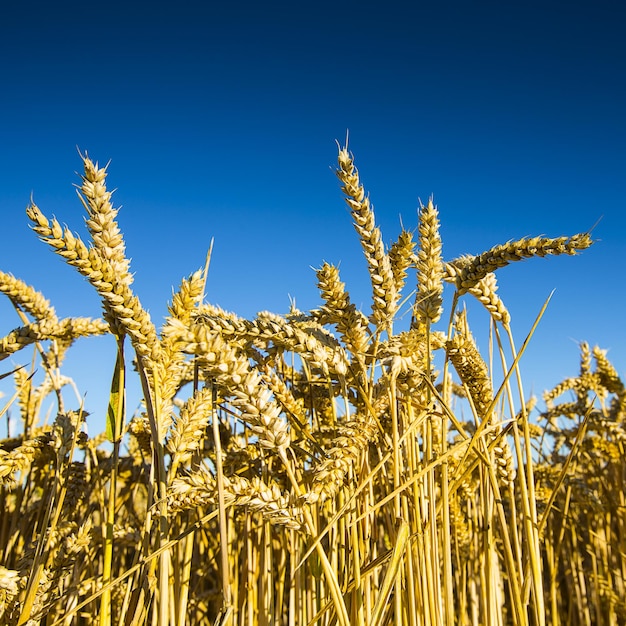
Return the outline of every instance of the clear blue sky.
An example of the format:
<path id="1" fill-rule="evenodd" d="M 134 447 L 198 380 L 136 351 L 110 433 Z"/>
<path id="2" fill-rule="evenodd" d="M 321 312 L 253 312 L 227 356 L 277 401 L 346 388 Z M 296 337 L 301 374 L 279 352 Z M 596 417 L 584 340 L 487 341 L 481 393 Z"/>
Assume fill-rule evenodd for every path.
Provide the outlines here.
<path id="1" fill-rule="evenodd" d="M 31 194 L 42 210 L 84 235 L 83 210 L 73 190 L 81 164 L 76 147 L 103 163 L 111 160 L 109 178 L 135 276 L 135 290 L 159 328 L 174 285 L 202 265 L 211 239 L 216 239 L 208 285 L 208 300 L 248 317 L 263 309 L 286 313 L 291 295 L 302 310 L 319 306 L 313 269 L 325 261 L 338 264 L 355 301 L 369 312 L 368 271 L 333 171 L 336 160 L 336 142 L 347 135 L 387 244 L 398 236 L 401 218 L 406 228 L 416 228 L 418 200 L 433 195 L 440 212 L 446 259 L 527 235 L 557 236 L 588 230 L 602 216 L 593 234 L 599 243 L 578 257 L 530 260 L 498 271 L 500 289 L 520 344 L 547 295 L 556 293 L 522 365 L 528 391 L 540 391 L 577 372 L 579 340 L 605 347 L 623 377 L 626 373 L 625 291 L 622 284 L 626 251 L 626 10 L 621 2 L 412 2 L 218 3 L 184 2 L 12 3 L 0 24 L 0 207 L 3 229 L 0 266 L 45 292 L 61 315 L 99 315 L 99 302 L 88 285 L 30 232 L 24 211 Z M 100 414 L 114 359 L 112 340 L 81 341 L 66 364 L 93 414 Z M 0 305 L 2 335 L 19 323 L 4 301 Z M 11 362 L 22 363 L 27 357 L 19 353 Z"/>

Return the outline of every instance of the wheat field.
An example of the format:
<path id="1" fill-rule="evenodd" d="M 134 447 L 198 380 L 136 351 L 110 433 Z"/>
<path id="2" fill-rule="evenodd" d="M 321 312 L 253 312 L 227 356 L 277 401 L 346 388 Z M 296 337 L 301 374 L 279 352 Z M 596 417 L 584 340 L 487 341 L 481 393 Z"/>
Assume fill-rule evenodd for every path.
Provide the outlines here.
<path id="1" fill-rule="evenodd" d="M 248 320 L 205 301 L 206 266 L 182 279 L 159 331 L 133 291 L 133 278 L 104 169 L 85 155 L 79 189 L 89 235 L 86 242 L 31 202 L 26 214 L 37 237 L 88 280 L 102 301 L 103 319 L 59 318 L 43 292 L 0 270 L 0 289 L 14 307 L 20 324 L 0 338 L 1 377 L 14 379 L 14 394 L 1 399 L 4 437 L 0 442 L 0 624 L 12 625 L 240 625 L 473 626 L 616 625 L 626 623 L 625 386 L 601 348 L 581 344 L 579 373 L 544 393 L 541 405 L 524 391 L 519 362 L 533 335 L 514 339 L 509 312 L 497 293 L 496 270 L 526 258 L 579 253 L 593 244 L 590 234 L 518 239 L 473 256 L 443 259 L 438 209 L 431 200 L 420 207 L 416 231 L 403 230 L 387 247 L 348 146 L 338 150 L 337 176 L 361 244 L 371 283 L 371 310 L 357 309 L 337 267 L 324 262 L 316 271 L 319 308 L 280 315 L 264 311 Z M 80 404 L 70 406 L 61 392 L 73 382 L 63 372 L 63 359 L 75 341 L 108 333 L 116 339 L 117 358 L 110 368 L 110 396 L 105 433 L 87 437 L 85 425 L 92 419 Z M 478 350 L 464 303 L 476 298 L 488 311 L 490 344 L 485 355 Z M 141 410 L 129 415 L 124 390 L 132 377 L 138 377 L 143 394 Z"/>

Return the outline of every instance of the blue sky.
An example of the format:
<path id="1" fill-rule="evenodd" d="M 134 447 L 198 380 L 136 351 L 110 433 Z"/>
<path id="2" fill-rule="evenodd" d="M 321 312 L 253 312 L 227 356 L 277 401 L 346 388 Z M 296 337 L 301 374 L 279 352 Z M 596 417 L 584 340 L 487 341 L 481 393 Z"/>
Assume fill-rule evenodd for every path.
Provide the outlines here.
<path id="1" fill-rule="evenodd" d="M 81 168 L 77 147 L 102 164 L 110 160 L 109 179 L 134 273 L 136 292 L 159 328 L 174 286 L 202 264 L 212 237 L 215 241 L 207 299 L 248 318 L 263 309 L 286 313 L 291 295 L 302 310 L 319 306 L 313 269 L 325 262 L 338 263 L 354 301 L 369 311 L 368 272 L 334 173 L 336 146 L 350 131 L 350 144 L 387 244 L 397 238 L 401 221 L 409 230 L 417 226 L 417 206 L 432 194 L 440 212 L 445 259 L 483 251 L 496 244 L 529 235 L 557 236 L 588 230 L 602 217 L 593 234 L 599 243 L 578 257 L 530 260 L 498 271 L 500 292 L 511 313 L 519 344 L 550 291 L 557 290 L 522 364 L 528 392 L 538 393 L 578 370 L 578 341 L 603 346 L 623 377 L 626 373 L 626 332 L 624 326 L 623 260 L 626 256 L 626 42 L 623 36 L 625 10 L 620 2 L 455 2 L 231 3 L 227 6 L 204 2 L 99 4 L 97 10 L 84 3 L 16 3 L 0 24 L 1 99 L 0 104 L 0 208 L 4 232 L 0 266 L 44 292 L 61 315 L 99 315 L 99 302 L 89 286 L 30 232 L 24 210 L 32 193 L 40 209 L 84 235 L 83 210 L 72 187 Z M 93 414 L 99 415 L 115 357 L 112 340 L 98 339 L 80 342 L 66 364 Z M 4 301 L 0 313 L 3 335 L 19 322 Z M 28 358 L 19 353 L 12 364 Z"/>

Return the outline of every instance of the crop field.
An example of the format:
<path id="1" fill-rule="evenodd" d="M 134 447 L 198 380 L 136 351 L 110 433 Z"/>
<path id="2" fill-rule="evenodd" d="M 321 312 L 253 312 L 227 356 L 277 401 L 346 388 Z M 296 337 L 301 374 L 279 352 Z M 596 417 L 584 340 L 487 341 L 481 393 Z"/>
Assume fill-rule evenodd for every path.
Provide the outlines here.
<path id="1" fill-rule="evenodd" d="M 473 256 L 443 259 L 438 210 L 431 199 L 420 207 L 416 231 L 402 230 L 391 245 L 386 246 L 348 146 L 339 148 L 336 174 L 366 260 L 371 284 L 370 309 L 357 309 L 337 267 L 324 262 L 316 271 L 319 308 L 280 315 L 264 311 L 250 320 L 210 304 L 204 294 L 208 265 L 182 279 L 171 300 L 164 325 L 158 330 L 133 290 L 133 278 L 104 169 L 85 155 L 79 189 L 90 239 L 84 241 L 33 203 L 26 212 L 36 236 L 89 282 L 102 301 L 103 319 L 58 316 L 42 290 L 0 270 L 0 290 L 15 308 L 19 326 L 3 328 L 0 341 L 1 377 L 14 380 L 14 392 L 0 399 L 0 625 L 153 625 L 479 626 L 612 625 L 626 624 L 625 386 L 601 347 L 580 344 L 579 373 L 535 399 L 524 388 L 519 362 L 534 336 L 513 337 L 509 312 L 497 292 L 496 271 L 511 263 L 534 257 L 579 254 L 592 244 L 591 233 L 518 239 Z M 105 432 L 86 434 L 90 418 L 80 403 L 70 404 L 62 390 L 73 382 L 64 374 L 63 361 L 73 342 L 108 333 L 116 339 L 117 359 L 103 384 L 110 396 Z M 480 353 L 465 302 L 478 301 L 490 315 L 489 347 Z M 141 381 L 142 409 L 130 415 L 124 399 L 129 380 Z"/>

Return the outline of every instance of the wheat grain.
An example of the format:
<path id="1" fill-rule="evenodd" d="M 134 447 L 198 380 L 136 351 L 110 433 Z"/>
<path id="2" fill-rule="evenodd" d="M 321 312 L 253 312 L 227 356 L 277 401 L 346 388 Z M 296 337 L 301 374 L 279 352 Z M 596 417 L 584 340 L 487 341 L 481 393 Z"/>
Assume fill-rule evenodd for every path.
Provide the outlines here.
<path id="1" fill-rule="evenodd" d="M 171 430 L 167 444 L 167 449 L 173 457 L 172 463 L 177 467 L 187 462 L 194 451 L 198 449 L 204 436 L 211 414 L 214 409 L 212 398 L 213 393 L 210 388 L 198 390 L 181 408 L 178 416 Z M 175 475 L 175 471 L 171 470 L 170 477 Z"/>
<path id="2" fill-rule="evenodd" d="M 513 262 L 532 257 L 543 257 L 547 255 L 572 255 L 591 246 L 593 242 L 588 232 L 567 237 L 551 238 L 538 237 L 521 239 L 502 245 L 498 245 L 477 256 L 466 259 L 457 277 L 456 282 L 459 294 L 463 294 L 473 287 L 488 274 Z"/>
<path id="3" fill-rule="evenodd" d="M 396 285 L 389 257 L 384 248 L 379 228 L 375 226 L 375 219 L 373 210 L 360 182 L 358 172 L 354 165 L 353 159 L 345 147 L 339 150 L 337 176 L 343 184 L 342 190 L 346 196 L 345 200 L 351 211 L 355 228 L 359 235 L 368 265 L 373 293 L 372 318 L 377 327 L 382 330 L 389 328 L 397 309 L 397 300 Z"/>
<path id="4" fill-rule="evenodd" d="M 418 323 L 436 323 L 440 318 L 442 311 L 443 277 L 442 246 L 439 231 L 438 211 L 430 198 L 427 205 L 420 205 L 418 232 L 418 250 L 416 254 L 416 265 L 418 276 L 418 282 L 415 305 L 415 313 Z"/>
<path id="5" fill-rule="evenodd" d="M 276 484 L 268 485 L 256 476 L 251 480 L 236 475 L 223 478 L 226 492 L 226 505 L 232 505 L 246 507 L 253 511 L 261 513 L 263 517 L 272 523 L 296 530 L 301 529 L 302 525 L 301 513 L 290 496 L 284 495 Z M 212 505 L 217 504 L 217 489 L 214 478 L 205 468 L 187 477 L 174 479 L 170 489 L 168 509 L 175 513 L 192 507 Z"/>
<path id="6" fill-rule="evenodd" d="M 473 337 L 468 328 L 466 314 L 463 312 L 456 315 L 455 326 L 456 332 L 452 338 L 446 342 L 446 348 L 447 354 L 462 382 L 467 388 L 474 405 L 477 417 L 482 420 L 490 417 L 488 411 L 493 399 L 493 391 L 487 367 L 475 344 Z"/>
<path id="7" fill-rule="evenodd" d="M 314 312 L 321 324 L 335 324 L 343 342 L 354 357 L 362 363 L 369 346 L 368 324 L 366 317 L 356 309 L 355 305 L 351 303 L 349 294 L 345 290 L 345 283 L 341 282 L 338 268 L 326 263 L 316 272 L 318 280 L 318 287 L 325 303 L 319 310 Z"/>
<path id="8" fill-rule="evenodd" d="M 403 229 L 398 238 L 390 247 L 388 252 L 391 268 L 394 278 L 395 289 L 399 300 L 407 278 L 407 270 L 415 264 L 415 244 L 412 233 Z"/>
<path id="9" fill-rule="evenodd" d="M 615 394 L 621 399 L 625 398 L 626 390 L 624 384 L 615 368 L 606 357 L 606 350 L 602 350 L 598 346 L 594 346 L 592 351 L 596 364 L 596 372 L 600 379 L 601 385 L 610 393 Z"/>
<path id="10" fill-rule="evenodd" d="M 32 316 L 40 322 L 49 322 L 53 324 L 57 321 L 55 310 L 44 296 L 26 283 L 10 274 L 0 271 L 0 292 L 7 295 L 16 308 L 25 312 Z"/>
<path id="11" fill-rule="evenodd" d="M 125 245 L 116 218 L 118 211 L 112 207 L 111 200 L 112 193 L 106 190 L 107 167 L 101 168 L 86 155 L 83 157 L 84 171 L 81 185 L 78 190 L 78 195 L 88 215 L 86 225 L 90 233 L 95 248 L 103 258 L 111 264 L 117 281 L 122 282 L 128 286 L 132 283 L 133 278 L 130 272 L 130 262 L 125 256 Z"/>
<path id="12" fill-rule="evenodd" d="M 492 318 L 496 321 L 500 322 L 506 326 L 510 324 L 510 314 L 499 296 L 496 292 L 498 288 L 495 273 L 488 273 L 486 276 L 476 283 L 476 285 L 468 289 L 468 293 L 476 297 L 485 307 L 489 312 Z"/>
<path id="13" fill-rule="evenodd" d="M 118 281 L 114 269 L 108 261 L 100 256 L 94 248 L 88 250 L 84 243 L 67 229 L 63 230 L 56 220 L 48 221 L 35 204 L 31 204 L 26 211 L 34 225 L 33 228 L 43 241 L 47 243 L 71 265 L 75 266 L 94 286 L 103 300 L 106 320 L 115 327 L 119 324 L 121 329 L 130 336 L 133 346 L 140 357 L 147 360 L 147 366 L 160 360 L 160 346 L 155 328 L 148 313 L 143 309 L 139 300 L 132 292 L 124 280 L 124 275 Z"/>
<path id="14" fill-rule="evenodd" d="M 349 421 L 343 423 L 336 428 L 337 435 L 332 441 L 332 445 L 326 452 L 326 458 L 314 468 L 310 490 L 305 496 L 305 500 L 311 504 L 319 499 L 324 500 L 332 497 L 343 487 L 346 474 L 356 466 L 358 460 L 365 452 L 369 444 L 375 442 L 378 434 L 376 423 L 371 417 L 356 416 Z"/>
<path id="15" fill-rule="evenodd" d="M 202 271 L 198 271 L 182 281 L 179 290 L 173 294 L 172 302 L 168 308 L 170 314 L 166 319 L 160 334 L 161 355 L 160 370 L 161 394 L 162 403 L 160 411 L 163 420 L 169 419 L 175 394 L 183 386 L 188 370 L 188 365 L 185 361 L 186 355 L 184 351 L 188 341 L 188 327 L 190 323 L 192 314 L 198 304 L 204 288 L 204 275 Z"/>
<path id="16" fill-rule="evenodd" d="M 50 438 L 46 436 L 40 436 L 26 441 L 10 452 L 0 449 L 0 481 L 4 484 L 9 485 L 13 483 L 15 473 L 24 472 L 32 466 L 38 459 L 51 459 L 51 452 L 52 450 Z"/>

